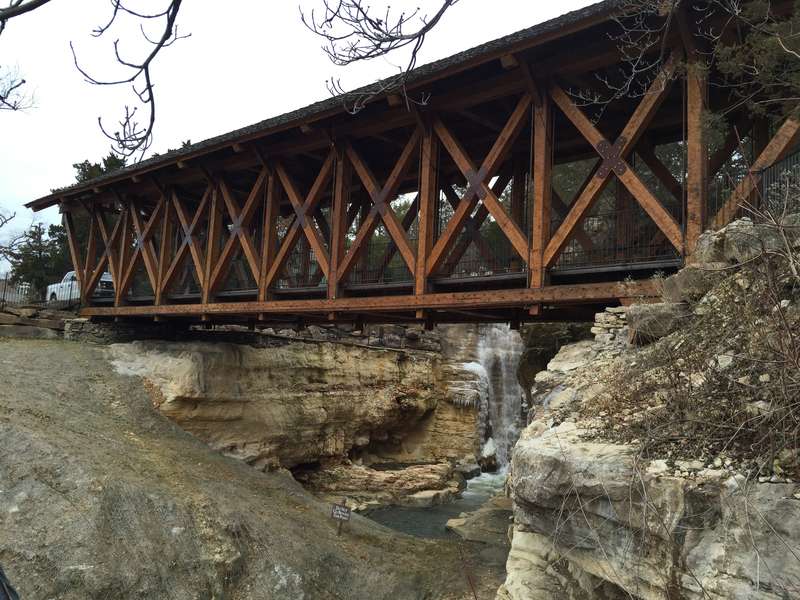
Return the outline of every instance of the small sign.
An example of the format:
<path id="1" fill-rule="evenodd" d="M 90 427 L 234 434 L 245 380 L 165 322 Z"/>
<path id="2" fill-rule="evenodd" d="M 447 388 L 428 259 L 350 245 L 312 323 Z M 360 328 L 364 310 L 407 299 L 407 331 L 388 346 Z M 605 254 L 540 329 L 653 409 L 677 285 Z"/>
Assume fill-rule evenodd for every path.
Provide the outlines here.
<path id="1" fill-rule="evenodd" d="M 342 527 L 343 523 L 350 520 L 351 516 L 351 510 L 346 505 L 346 498 L 342 500 L 341 504 L 333 504 L 331 510 L 331 518 L 338 521 L 337 531 L 337 535 L 341 535 Z"/>
<path id="2" fill-rule="evenodd" d="M 331 517 L 336 520 L 343 521 L 349 521 L 351 517 L 351 510 L 345 506 L 333 504 L 331 512 Z"/>

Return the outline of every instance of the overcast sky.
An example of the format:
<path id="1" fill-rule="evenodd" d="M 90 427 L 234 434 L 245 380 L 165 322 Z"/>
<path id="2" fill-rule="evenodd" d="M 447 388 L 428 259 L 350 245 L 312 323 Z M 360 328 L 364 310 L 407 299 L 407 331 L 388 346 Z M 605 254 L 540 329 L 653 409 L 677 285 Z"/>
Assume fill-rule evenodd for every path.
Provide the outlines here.
<path id="1" fill-rule="evenodd" d="M 403 57 L 390 57 L 349 68 L 334 67 L 320 49 L 321 41 L 300 23 L 298 5 L 306 9 L 320 6 L 321 0 L 230 0 L 215 2 L 185 1 L 178 18 L 180 32 L 192 35 L 162 52 L 154 69 L 158 102 L 155 140 L 150 152 L 162 152 L 179 146 L 184 139 L 196 142 L 306 105 L 329 96 L 324 82 L 332 76 L 340 78 L 347 90 L 396 72 Z M 122 50 L 137 49 L 138 24 L 124 22 L 105 39 L 91 39 L 91 30 L 109 16 L 109 0 L 53 0 L 47 5 L 10 22 L 0 39 L 0 66 L 19 68 L 35 94 L 35 107 L 22 113 L 0 112 L 0 208 L 17 212 L 17 228 L 28 224 L 35 217 L 21 205 L 75 181 L 72 164 L 87 159 L 96 161 L 108 153 L 109 145 L 97 126 L 98 115 L 112 125 L 131 100 L 128 89 L 100 88 L 86 83 L 73 65 L 68 42 L 73 41 L 84 67 L 99 78 L 119 76 L 112 59 L 112 41 L 119 36 Z M 436 30 L 427 39 L 418 64 L 436 60 L 592 3 L 592 0 L 561 0 L 555 3 L 538 0 L 462 0 L 448 12 Z M 439 0 L 394 0 L 393 6 L 435 9 Z M 151 9 L 166 4 L 161 0 L 128 0 L 131 7 Z M 43 222 L 59 222 L 58 209 L 52 208 L 35 216 Z"/>

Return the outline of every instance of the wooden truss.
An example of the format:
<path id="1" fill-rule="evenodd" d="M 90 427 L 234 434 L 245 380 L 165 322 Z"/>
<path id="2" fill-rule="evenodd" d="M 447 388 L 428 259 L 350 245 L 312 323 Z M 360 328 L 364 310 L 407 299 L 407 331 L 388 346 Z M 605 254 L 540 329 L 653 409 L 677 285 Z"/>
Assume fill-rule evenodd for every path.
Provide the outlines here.
<path id="1" fill-rule="evenodd" d="M 618 180 L 617 207 L 640 206 L 658 228 L 650 244 L 669 244 L 682 255 L 690 251 L 706 224 L 723 226 L 756 189 L 762 169 L 784 156 L 800 138 L 800 121 L 788 119 L 771 140 L 765 139 L 750 171 L 716 215 L 706 215 L 708 180 L 737 148 L 739 136 L 730 136 L 710 158 L 701 123 L 708 101 L 708 83 L 701 70 L 688 70 L 687 77 L 688 171 L 685 183 L 673 174 L 654 152 L 659 130 L 652 121 L 669 94 L 678 58 L 673 54 L 624 123 L 594 124 L 554 78 L 557 69 L 540 81 L 521 57 L 505 63 L 516 69 L 459 94 L 447 93 L 411 116 L 393 114 L 384 127 L 349 125 L 325 132 L 326 142 L 279 143 L 265 154 L 257 143 L 244 142 L 236 152 L 245 167 L 237 169 L 184 165 L 182 175 L 162 184 L 145 176 L 132 185 L 118 186 L 78 200 L 88 215 L 85 249 L 78 247 L 73 201 L 64 214 L 70 252 L 83 298 L 92 298 L 105 271 L 110 272 L 115 288 L 114 306 L 84 308 L 86 316 L 200 317 L 246 315 L 258 320 L 276 314 L 327 319 L 367 312 L 427 321 L 443 310 L 468 315 L 484 309 L 503 309 L 505 314 L 541 314 L 548 305 L 603 302 L 656 293 L 653 283 L 550 285 L 548 276 L 565 247 L 573 240 L 586 253 L 594 252 L 597 239 L 583 224 L 610 181 Z M 485 263 L 496 261 L 496 252 L 481 235 L 481 228 L 491 218 L 519 259 L 520 270 L 515 289 L 456 288 L 462 281 L 451 276 L 472 245 Z M 553 190 L 553 166 L 560 116 L 569 120 L 570 147 L 581 156 L 587 141 L 597 161 L 571 202 Z M 375 289 L 350 284 L 352 271 L 360 266 L 376 229 L 384 227 L 389 241 L 378 262 Z M 683 225 L 666 209 L 632 166 L 634 153 L 684 210 Z M 233 268 L 255 286 L 242 301 L 222 301 Z M 282 282 L 298 251 L 303 251 L 303 289 L 284 289 Z M 410 274 L 402 289 L 384 292 L 383 280 L 391 265 L 401 262 Z M 400 153 L 379 158 L 366 153 L 365 135 Z M 173 289 L 187 275 L 198 282 L 199 298 L 180 296 Z M 152 301 L 129 294 L 142 272 L 153 291 Z M 453 214 L 437 236 L 437 206 L 444 201 Z M 400 195 L 414 200 L 400 219 L 392 205 Z M 737 125 L 740 134 L 754 125 L 746 116 Z M 472 110 L 472 105 L 500 100 L 488 110 Z M 310 270 L 306 243 L 319 268 Z M 279 221 L 289 223 L 284 235 L 279 236 Z M 555 217 L 561 222 L 553 232 L 550 221 Z M 519 138 L 529 127 L 531 140 Z M 617 132 L 613 140 L 600 132 Z M 416 244 L 409 236 L 416 226 Z M 448 277 L 448 290 L 439 285 Z"/>

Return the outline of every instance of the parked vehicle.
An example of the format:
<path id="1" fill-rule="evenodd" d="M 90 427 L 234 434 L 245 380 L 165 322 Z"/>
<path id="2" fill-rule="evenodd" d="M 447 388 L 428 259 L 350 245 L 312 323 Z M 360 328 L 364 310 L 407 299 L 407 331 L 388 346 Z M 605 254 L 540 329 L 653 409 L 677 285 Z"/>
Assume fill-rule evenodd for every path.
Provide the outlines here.
<path id="1" fill-rule="evenodd" d="M 80 286 L 74 271 L 69 271 L 64 276 L 61 282 L 52 284 L 47 287 L 46 295 L 48 302 L 62 302 L 66 303 L 80 301 Z M 101 277 L 95 290 L 93 296 L 96 297 L 102 297 L 113 296 L 114 292 L 113 280 L 109 272 L 105 272 Z"/>

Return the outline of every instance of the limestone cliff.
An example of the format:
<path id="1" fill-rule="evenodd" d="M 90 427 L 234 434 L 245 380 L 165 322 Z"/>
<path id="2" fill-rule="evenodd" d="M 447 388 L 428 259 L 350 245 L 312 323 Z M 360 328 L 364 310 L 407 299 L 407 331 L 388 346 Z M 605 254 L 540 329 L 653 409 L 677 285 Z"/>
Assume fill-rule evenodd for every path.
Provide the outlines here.
<path id="1" fill-rule="evenodd" d="M 501 600 L 736 599 L 779 600 L 800 597 L 800 442 L 796 430 L 798 398 L 798 338 L 800 319 L 797 272 L 792 266 L 798 239 L 743 220 L 701 239 L 695 264 L 664 281 L 664 303 L 609 309 L 596 317 L 593 340 L 566 345 L 534 379 L 532 397 L 535 409 L 514 451 L 509 487 L 515 511 L 507 579 L 497 595 Z"/>
<path id="2" fill-rule="evenodd" d="M 468 438 L 469 431 L 431 431 L 424 424 L 438 420 L 434 415 L 438 406 L 446 404 L 438 356 L 433 354 L 370 348 L 349 344 L 297 341 L 270 348 L 256 348 L 235 344 L 147 342 L 114 345 L 110 348 L 117 370 L 143 376 L 148 382 L 159 410 L 212 447 L 260 468 L 288 467 L 346 457 L 350 451 L 379 443 L 399 448 L 412 432 L 426 440 L 417 454 L 422 459 L 437 460 L 461 454 L 459 435 Z M 443 436 L 452 433 L 454 440 L 446 441 Z"/>

